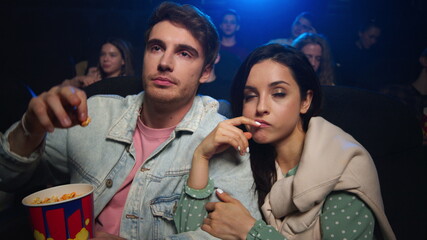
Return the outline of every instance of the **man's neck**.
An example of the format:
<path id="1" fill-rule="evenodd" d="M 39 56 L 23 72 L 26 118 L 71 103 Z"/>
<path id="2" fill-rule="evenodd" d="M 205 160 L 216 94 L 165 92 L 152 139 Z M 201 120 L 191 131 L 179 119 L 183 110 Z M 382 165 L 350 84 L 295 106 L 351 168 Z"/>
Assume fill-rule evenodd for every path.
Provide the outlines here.
<path id="1" fill-rule="evenodd" d="M 158 103 L 159 102 L 154 103 L 148 99 L 144 99 L 144 101 L 141 112 L 141 119 L 145 125 L 151 128 L 166 128 L 178 125 L 193 105 L 194 98 L 188 102 L 184 104 Z"/>
<path id="2" fill-rule="evenodd" d="M 233 36 L 223 36 L 221 42 L 222 45 L 227 47 L 231 47 L 235 45 L 236 44 L 236 40 L 235 35 L 231 35 Z"/>

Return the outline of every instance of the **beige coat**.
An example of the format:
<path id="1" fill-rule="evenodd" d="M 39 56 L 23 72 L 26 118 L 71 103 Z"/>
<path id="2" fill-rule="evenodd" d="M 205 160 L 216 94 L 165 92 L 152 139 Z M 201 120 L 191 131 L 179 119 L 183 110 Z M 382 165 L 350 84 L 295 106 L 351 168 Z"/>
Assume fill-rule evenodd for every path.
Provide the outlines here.
<path id="1" fill-rule="evenodd" d="M 367 151 L 351 136 L 339 128 L 320 117 L 313 117 L 310 121 L 304 144 L 304 148 L 297 172 L 294 176 L 284 178 L 277 164 L 278 179 L 267 196 L 262 207 L 262 211 L 268 223 L 273 226 L 287 238 L 291 240 L 298 239 L 321 239 L 320 222 L 319 218 L 326 196 L 333 191 L 346 191 L 357 195 L 371 208 L 379 225 L 384 239 L 396 239 L 384 211 L 377 172 L 372 159 Z"/>

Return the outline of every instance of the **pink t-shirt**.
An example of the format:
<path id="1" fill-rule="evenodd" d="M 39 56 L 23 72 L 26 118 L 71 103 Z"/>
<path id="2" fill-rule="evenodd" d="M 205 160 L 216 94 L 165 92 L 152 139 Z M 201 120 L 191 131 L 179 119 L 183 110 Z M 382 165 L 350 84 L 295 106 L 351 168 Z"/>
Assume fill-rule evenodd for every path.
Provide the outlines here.
<path id="1" fill-rule="evenodd" d="M 140 119 L 138 119 L 136 131 L 133 136 L 135 151 L 136 155 L 135 164 L 133 168 L 118 191 L 98 216 L 95 226 L 95 231 L 103 231 L 118 236 L 120 231 L 120 223 L 123 210 L 131 184 L 136 173 L 140 169 L 144 162 L 155 149 L 168 138 L 176 126 L 170 127 L 171 128 L 156 129 L 150 128 L 144 125 Z"/>

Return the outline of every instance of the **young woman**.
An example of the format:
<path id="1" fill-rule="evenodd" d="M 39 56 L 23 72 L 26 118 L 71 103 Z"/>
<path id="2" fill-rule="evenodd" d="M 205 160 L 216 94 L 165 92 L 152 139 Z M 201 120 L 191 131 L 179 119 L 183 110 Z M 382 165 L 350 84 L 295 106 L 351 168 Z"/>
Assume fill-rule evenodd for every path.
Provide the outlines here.
<path id="1" fill-rule="evenodd" d="M 77 87 L 85 87 L 103 79 L 116 77 L 123 76 L 134 76 L 134 71 L 132 57 L 132 52 L 131 45 L 125 41 L 121 39 L 110 39 L 104 42 L 100 50 L 98 66 L 89 68 L 86 75 L 82 76 L 77 76 L 72 79 L 68 79 L 63 82 L 64 85 L 71 85 Z"/>
<path id="2" fill-rule="evenodd" d="M 334 85 L 334 69 L 333 60 L 329 45 L 327 39 L 322 35 L 314 33 L 303 33 L 292 42 L 292 46 L 303 52 L 306 56 L 313 67 L 319 79 L 321 85 Z"/>
<path id="3" fill-rule="evenodd" d="M 300 35 L 306 32 L 314 33 L 318 32 L 314 26 L 315 24 L 315 20 L 313 15 L 309 12 L 303 12 L 296 16 L 291 26 L 291 34 L 292 35 L 287 38 L 282 38 L 270 40 L 269 44 L 270 43 L 277 43 L 282 44 L 291 45 L 294 39 L 298 37 Z"/>
<path id="4" fill-rule="evenodd" d="M 250 54 L 238 71 L 233 86 L 235 97 L 233 101 L 233 112 L 239 117 L 222 122 L 195 150 L 189 177 L 176 212 L 175 220 L 178 231 L 194 230 L 199 224 L 203 230 L 221 239 L 374 239 L 374 230 L 385 239 L 396 239 L 384 213 L 377 174 L 374 164 L 368 152 L 353 138 L 339 128 L 320 117 L 315 117 L 321 106 L 320 84 L 312 67 L 303 54 L 294 48 L 277 44 L 273 44 L 260 47 Z M 216 193 L 221 202 L 211 202 L 206 204 L 207 216 L 201 224 L 205 202 L 214 190 L 215 183 L 210 180 L 208 168 L 211 156 L 232 146 L 241 154 L 249 153 L 263 219 L 254 219 L 240 202 L 218 189 Z M 245 132 L 237 127 L 242 124 L 249 132 Z"/>

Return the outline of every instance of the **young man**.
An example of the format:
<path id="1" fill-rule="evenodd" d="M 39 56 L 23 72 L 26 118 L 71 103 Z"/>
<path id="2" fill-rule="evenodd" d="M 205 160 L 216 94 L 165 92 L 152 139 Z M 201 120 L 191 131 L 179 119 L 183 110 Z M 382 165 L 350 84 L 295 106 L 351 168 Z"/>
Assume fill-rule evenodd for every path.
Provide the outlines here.
<path id="1" fill-rule="evenodd" d="M 219 26 L 221 33 L 221 52 L 227 52 L 232 54 L 238 57 L 240 61 L 244 61 L 246 57 L 249 53 L 247 49 L 238 44 L 236 37 L 237 32 L 240 30 L 240 17 L 235 10 L 231 9 L 227 9 L 222 15 L 221 22 Z"/>
<path id="2" fill-rule="evenodd" d="M 173 215 L 189 169 L 194 150 L 203 139 L 224 117 L 217 114 L 218 102 L 210 98 L 196 96 L 198 85 L 208 79 L 218 50 L 218 35 L 209 18 L 195 7 L 164 2 L 156 10 L 150 20 L 146 36 L 143 70 L 143 81 L 145 92 L 124 98 L 117 96 L 96 96 L 87 101 L 84 92 L 75 88 L 57 86 L 31 100 L 22 120 L 14 125 L 1 137 L 0 160 L 0 189 L 12 191 L 33 184 L 47 183 L 55 184 L 83 182 L 94 185 L 95 226 L 97 237 L 116 239 L 163 239 L 169 236 L 180 239 L 208 239 L 212 237 L 200 229 L 174 236 L 176 232 L 173 222 Z M 231 193 L 245 204 L 253 214 L 259 216 L 253 189 L 253 180 L 247 155 L 242 157 L 230 149 L 219 157 L 230 161 L 211 161 L 211 176 L 219 188 Z M 86 128 L 77 125 L 87 120 L 89 114 L 92 120 Z"/>
<path id="3" fill-rule="evenodd" d="M 213 71 L 214 77 L 209 81 L 199 87 L 199 93 L 203 95 L 207 95 L 217 99 L 231 101 L 230 90 L 233 78 L 237 70 L 250 52 L 237 42 L 236 35 L 240 28 L 240 18 L 236 11 L 232 9 L 228 9 L 221 15 L 221 22 L 218 27 L 221 31 L 221 42 L 220 51 Z M 219 111 L 226 116 L 230 117 L 232 115 L 230 111 Z M 222 104 L 222 106 L 227 106 L 227 104 Z"/>

